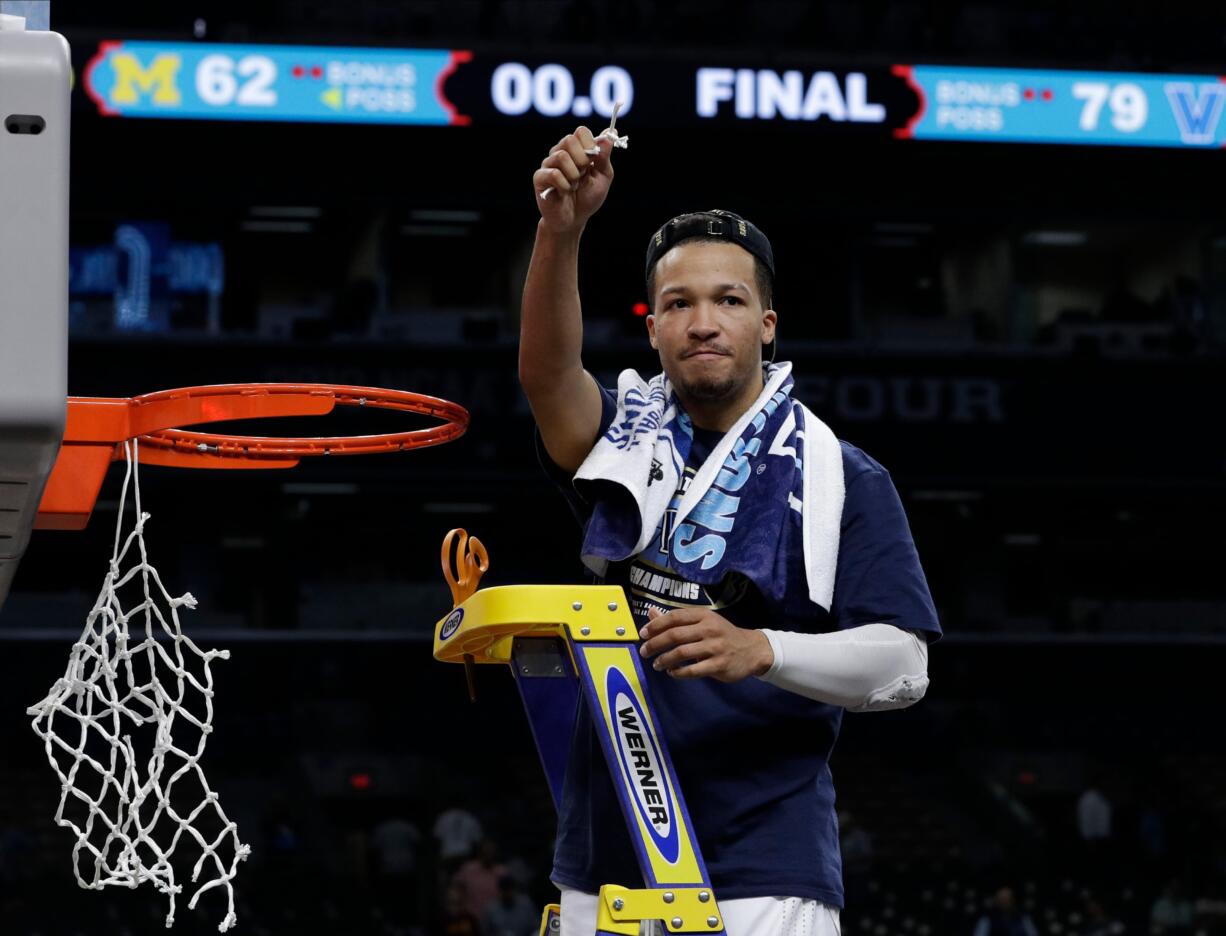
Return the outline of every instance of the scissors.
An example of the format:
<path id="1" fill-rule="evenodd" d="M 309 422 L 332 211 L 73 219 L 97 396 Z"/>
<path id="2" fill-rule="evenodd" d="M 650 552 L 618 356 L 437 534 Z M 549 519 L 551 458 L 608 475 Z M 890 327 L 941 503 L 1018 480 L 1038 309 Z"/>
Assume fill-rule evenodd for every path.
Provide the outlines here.
<path id="1" fill-rule="evenodd" d="M 477 589 L 480 579 L 489 566 L 488 554 L 483 544 L 475 536 L 470 538 L 464 529 L 457 528 L 450 531 L 443 540 L 441 556 L 443 573 L 453 596 L 453 607 L 458 606 L 474 594 Z M 458 546 L 454 554 L 454 565 L 452 559 L 453 547 L 458 539 Z"/>
<path id="2" fill-rule="evenodd" d="M 464 529 L 457 528 L 448 532 L 443 541 L 441 555 L 443 573 L 453 596 L 453 608 L 457 607 L 474 594 L 482 576 L 489 566 L 488 554 L 483 544 L 475 537 L 470 538 Z M 475 661 L 471 653 L 463 656 L 468 692 L 471 702 L 476 702 Z M 453 547 L 458 542 L 454 555 L 454 567 L 452 558 Z"/>

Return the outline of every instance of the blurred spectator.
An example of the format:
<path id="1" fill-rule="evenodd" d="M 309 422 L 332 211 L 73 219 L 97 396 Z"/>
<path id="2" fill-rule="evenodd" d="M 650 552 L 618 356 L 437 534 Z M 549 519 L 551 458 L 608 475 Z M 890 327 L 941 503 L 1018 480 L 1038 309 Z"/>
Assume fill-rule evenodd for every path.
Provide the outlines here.
<path id="1" fill-rule="evenodd" d="M 376 825 L 371 836 L 371 844 L 376 856 L 375 864 L 376 872 L 381 875 L 400 877 L 415 875 L 417 864 L 417 847 L 420 841 L 420 833 L 415 825 L 402 818 L 389 818 Z"/>
<path id="2" fill-rule="evenodd" d="M 1160 865 L 1167 857 L 1167 840 L 1166 823 L 1162 812 L 1152 800 L 1142 807 L 1137 822 L 1137 834 L 1143 857 L 1154 865 Z"/>
<path id="3" fill-rule="evenodd" d="M 1102 789 L 1102 784 L 1094 776 L 1079 798 L 1076 807 L 1077 831 L 1082 847 L 1085 868 L 1092 881 L 1099 882 L 1115 879 L 1118 868 L 1118 857 L 1112 845 L 1114 807 Z"/>
<path id="4" fill-rule="evenodd" d="M 986 912 L 977 922 L 973 936 L 1038 936 L 1036 928 L 1028 915 L 1017 908 L 1013 890 L 1007 886 L 999 889 L 994 896 Z"/>
<path id="5" fill-rule="evenodd" d="M 370 843 L 374 856 L 375 885 L 384 906 L 399 912 L 401 919 L 409 919 L 415 910 L 417 883 L 417 849 L 421 839 L 420 833 L 416 826 L 403 818 L 393 817 L 382 821 L 376 825 L 371 835 Z"/>
<path id="6" fill-rule="evenodd" d="M 1113 809 L 1111 803 L 1097 785 L 1093 783 L 1079 797 L 1077 805 L 1077 822 L 1079 837 L 1086 844 L 1104 842 L 1111 838 Z"/>
<path id="7" fill-rule="evenodd" d="M 845 896 L 849 904 L 861 905 L 865 900 L 870 899 L 871 877 L 873 858 L 873 844 L 872 837 L 864 827 L 858 823 L 850 812 L 843 810 L 838 817 L 840 836 L 840 844 L 843 860 Z"/>
<path id="8" fill-rule="evenodd" d="M 467 909 L 465 889 L 461 883 L 454 881 L 449 884 L 445 893 L 442 910 L 435 932 L 442 936 L 482 936 L 482 930 L 477 917 Z"/>
<path id="9" fill-rule="evenodd" d="M 855 821 L 851 813 L 844 811 L 839 815 L 839 824 L 841 835 L 841 848 L 845 874 L 860 875 L 866 873 L 871 869 L 873 854 L 873 844 L 871 834 Z"/>
<path id="10" fill-rule="evenodd" d="M 1172 349 L 1178 352 L 1190 352 L 1202 347 L 1207 343 L 1209 319 L 1208 312 L 1201 290 L 1200 283 L 1191 277 L 1180 276 L 1175 279 L 1173 290 L 1168 291 L 1164 297 L 1171 312 L 1175 328 Z"/>
<path id="11" fill-rule="evenodd" d="M 1136 295 L 1129 286 L 1121 282 L 1106 296 L 1102 309 L 1101 317 L 1104 321 L 1119 322 L 1146 322 L 1155 320 L 1157 316 L 1153 305 Z"/>
<path id="12" fill-rule="evenodd" d="M 1169 936 L 1180 936 L 1191 933 L 1195 914 L 1192 902 L 1182 891 L 1180 884 L 1177 880 L 1167 884 L 1162 893 L 1154 902 L 1150 911 L 1151 933 Z"/>
<path id="13" fill-rule="evenodd" d="M 488 838 L 482 840 L 477 851 L 477 855 L 460 866 L 452 880 L 464 887 L 464 907 L 478 920 L 482 919 L 490 905 L 499 897 L 499 881 L 508 875 L 506 867 L 497 860 L 498 848 L 495 842 Z"/>
<path id="14" fill-rule="evenodd" d="M 1118 936 L 1126 931 L 1122 923 L 1108 914 L 1101 902 L 1093 898 L 1086 898 L 1086 920 L 1082 932 L 1084 936 Z"/>
<path id="15" fill-rule="evenodd" d="M 455 867 L 471 854 L 474 845 L 482 839 L 483 831 L 480 821 L 470 812 L 460 806 L 454 806 L 440 814 L 436 819 L 432 832 L 437 843 L 439 860 L 444 869 L 449 870 Z"/>
<path id="16" fill-rule="evenodd" d="M 336 854 L 336 868 L 339 873 L 352 878 L 357 882 L 366 883 L 370 878 L 369 843 L 366 835 L 362 829 L 347 829 L 342 832 L 342 846 Z"/>
<path id="17" fill-rule="evenodd" d="M 508 875 L 514 878 L 521 890 L 530 891 L 535 876 L 535 872 L 527 860 L 519 854 L 514 854 L 505 858 L 502 862 L 506 869 Z"/>
<path id="18" fill-rule="evenodd" d="M 1203 928 L 1197 932 L 1205 932 L 1220 933 L 1226 930 L 1226 900 L 1214 897 L 1198 897 L 1194 904 L 1194 911 L 1197 925 Z"/>
<path id="19" fill-rule="evenodd" d="M 0 888 L 17 885 L 33 875 L 33 868 L 31 840 L 21 829 L 9 828 L 0 832 Z"/>
<path id="20" fill-rule="evenodd" d="M 498 882 L 498 895 L 496 900 L 489 906 L 483 919 L 483 936 L 530 936 L 539 930 L 541 913 L 520 889 L 514 877 L 508 874 L 501 877 Z"/>
<path id="21" fill-rule="evenodd" d="M 274 875 L 293 875 L 299 870 L 303 857 L 301 839 L 297 829 L 297 822 L 288 805 L 283 803 L 275 806 L 264 821 L 267 846 L 264 853 L 268 859 L 270 872 Z"/>
<path id="22" fill-rule="evenodd" d="M 272 824 L 269 842 L 271 849 L 275 852 L 288 855 L 295 853 L 299 847 L 299 841 L 297 833 L 294 827 L 287 818 L 282 818 Z"/>

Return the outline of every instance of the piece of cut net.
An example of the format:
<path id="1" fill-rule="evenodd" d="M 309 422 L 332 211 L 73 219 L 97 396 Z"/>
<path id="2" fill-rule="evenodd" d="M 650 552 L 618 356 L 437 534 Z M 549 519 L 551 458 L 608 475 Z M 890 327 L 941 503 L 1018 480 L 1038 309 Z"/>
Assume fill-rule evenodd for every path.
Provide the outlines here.
<path id="1" fill-rule="evenodd" d="M 606 138 L 612 142 L 612 148 L 627 149 L 629 144 L 629 136 L 621 136 L 615 127 L 617 118 L 623 102 L 617 101 L 614 105 L 609 126 L 594 138 L 597 140 Z M 542 191 L 539 197 L 544 201 L 556 190 L 552 185 Z M 600 155 L 600 150 L 598 146 L 594 146 L 583 151 L 589 156 L 595 157 Z"/>
<path id="2" fill-rule="evenodd" d="M 110 886 L 134 888 L 148 881 L 169 898 L 166 926 L 174 923 L 176 897 L 182 890 L 173 865 L 194 861 L 190 880 L 197 886 L 187 906 L 194 909 L 201 895 L 214 888 L 224 888 L 229 908 L 218 928 L 223 933 L 236 923 L 233 884 L 239 862 L 250 854 L 208 783 L 200 762 L 213 726 L 213 659 L 228 659 L 229 651 L 201 650 L 181 630 L 178 609 L 197 605 L 191 593 L 171 598 L 148 559 L 143 532 L 150 515 L 141 510 L 136 440 L 124 443 L 127 466 L 109 568 L 79 640 L 73 644 L 66 671 L 41 702 L 27 709 L 62 788 L 55 823 L 74 832 L 73 869 L 80 887 L 98 890 Z M 125 510 L 131 488 L 136 520 L 128 533 Z"/>

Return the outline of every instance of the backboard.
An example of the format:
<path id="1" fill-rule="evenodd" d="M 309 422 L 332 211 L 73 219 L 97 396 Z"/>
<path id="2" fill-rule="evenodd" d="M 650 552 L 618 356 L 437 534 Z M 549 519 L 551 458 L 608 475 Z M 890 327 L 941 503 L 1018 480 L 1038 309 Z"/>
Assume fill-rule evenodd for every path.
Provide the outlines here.
<path id="1" fill-rule="evenodd" d="M 24 29 L 15 7 L 0 2 L 0 396 L 0 608 L 26 547 L 44 488 L 58 451 L 65 426 L 67 387 L 67 343 L 70 59 L 67 42 L 56 33 Z"/>

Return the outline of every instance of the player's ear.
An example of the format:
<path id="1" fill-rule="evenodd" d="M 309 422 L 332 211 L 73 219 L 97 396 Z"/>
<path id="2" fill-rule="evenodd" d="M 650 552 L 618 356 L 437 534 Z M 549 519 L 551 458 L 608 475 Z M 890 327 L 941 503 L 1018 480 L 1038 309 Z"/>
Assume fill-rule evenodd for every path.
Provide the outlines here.
<path id="1" fill-rule="evenodd" d="M 768 309 L 763 312 L 762 319 L 762 344 L 769 344 L 774 340 L 777 322 L 777 313 L 772 309 Z"/>
<path id="2" fill-rule="evenodd" d="M 646 318 L 646 324 L 650 343 L 652 348 L 654 349 L 658 348 L 655 330 L 655 320 L 654 315 L 649 314 Z"/>

